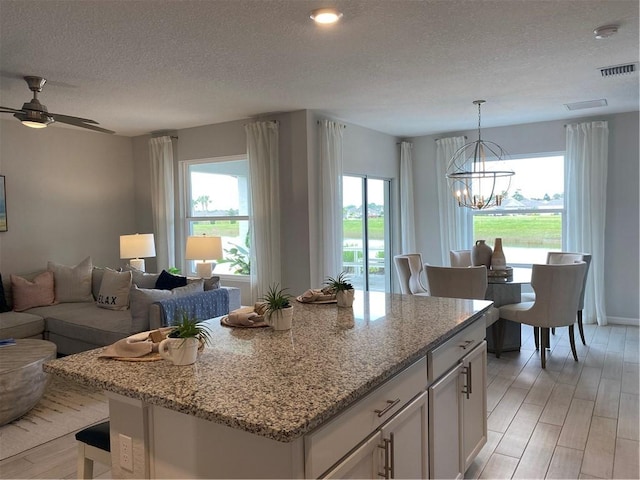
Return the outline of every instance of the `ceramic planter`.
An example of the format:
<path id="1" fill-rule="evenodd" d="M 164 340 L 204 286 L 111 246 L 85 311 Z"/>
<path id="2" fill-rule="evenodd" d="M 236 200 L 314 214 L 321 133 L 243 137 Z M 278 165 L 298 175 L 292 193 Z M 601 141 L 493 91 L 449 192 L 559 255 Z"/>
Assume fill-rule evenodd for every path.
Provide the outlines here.
<path id="1" fill-rule="evenodd" d="M 292 326 L 293 311 L 293 307 L 291 306 L 286 308 L 269 312 L 265 317 L 265 322 L 269 325 L 275 330 L 281 331 L 290 330 Z"/>
<path id="2" fill-rule="evenodd" d="M 189 338 L 167 338 L 161 341 L 158 347 L 159 353 L 162 358 L 170 361 L 175 365 L 189 365 L 195 363 L 197 359 L 198 349 L 200 345 L 199 339 L 194 337 Z"/>
<path id="3" fill-rule="evenodd" d="M 352 307 L 354 299 L 355 290 L 351 289 L 352 290 L 346 290 L 338 291 L 336 294 L 337 305 L 340 307 Z"/>

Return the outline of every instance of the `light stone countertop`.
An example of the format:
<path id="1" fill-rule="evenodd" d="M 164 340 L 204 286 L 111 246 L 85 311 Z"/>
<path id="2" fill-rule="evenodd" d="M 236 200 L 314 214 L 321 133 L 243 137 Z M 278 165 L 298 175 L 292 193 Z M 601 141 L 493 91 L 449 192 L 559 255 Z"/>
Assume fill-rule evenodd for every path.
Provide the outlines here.
<path id="1" fill-rule="evenodd" d="M 45 371 L 88 385 L 283 442 L 290 442 L 320 425 L 474 321 L 490 306 L 492 302 L 357 291 L 353 308 L 339 308 L 335 304 L 313 305 L 294 302 L 293 330 L 280 332 L 267 328 L 240 329 L 221 326 L 218 319 L 209 320 L 213 343 L 205 348 L 194 365 L 176 366 L 164 360 L 149 362 L 129 362 L 98 358 L 101 348 L 47 362 Z"/>

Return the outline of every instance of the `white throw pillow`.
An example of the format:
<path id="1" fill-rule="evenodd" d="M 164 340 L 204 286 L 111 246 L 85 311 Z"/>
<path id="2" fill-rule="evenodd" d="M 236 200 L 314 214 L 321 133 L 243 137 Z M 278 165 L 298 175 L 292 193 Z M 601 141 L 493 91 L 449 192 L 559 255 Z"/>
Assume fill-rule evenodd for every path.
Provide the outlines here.
<path id="1" fill-rule="evenodd" d="M 128 271 L 124 272 L 119 272 L 109 269 L 105 269 L 103 275 L 98 297 L 96 303 L 98 307 L 114 310 L 125 310 L 129 308 L 129 294 L 132 282 L 132 273 Z"/>
<path id="2" fill-rule="evenodd" d="M 49 261 L 46 269 L 53 272 L 54 280 L 55 298 L 57 303 L 84 302 L 92 302 L 94 301 L 91 289 L 92 287 L 92 262 L 91 257 L 88 257 L 77 265 L 73 267 L 62 265 Z"/>

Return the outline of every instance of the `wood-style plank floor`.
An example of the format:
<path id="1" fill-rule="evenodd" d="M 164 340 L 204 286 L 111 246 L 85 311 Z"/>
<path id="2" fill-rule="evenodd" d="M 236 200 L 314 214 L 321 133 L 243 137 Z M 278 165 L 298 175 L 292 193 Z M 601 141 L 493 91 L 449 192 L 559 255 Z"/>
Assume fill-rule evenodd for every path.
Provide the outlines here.
<path id="1" fill-rule="evenodd" d="M 583 346 L 577 337 L 579 362 L 574 362 L 569 345 L 566 328 L 558 329 L 552 340 L 552 348 L 545 371 L 541 369 L 539 355 L 533 347 L 532 328 L 523 326 L 523 344 L 520 352 L 507 352 L 499 360 L 489 353 L 488 363 L 488 442 L 466 473 L 466 478 L 548 478 L 558 479 L 597 478 L 640 479 L 639 464 L 639 331 L 638 327 L 584 325 L 588 346 Z M 72 433 L 0 462 L 0 478 L 76 478 L 77 446 Z M 95 478 L 110 478 L 110 468 L 96 463 L 94 469 Z"/>
<path id="2" fill-rule="evenodd" d="M 598 478 L 639 479 L 639 437 L 640 412 L 639 401 L 639 327 L 585 325 L 586 347 L 581 344 L 576 327 L 576 344 L 579 361 L 575 362 L 571 353 L 568 337 L 568 328 L 557 329 L 551 340 L 551 350 L 545 371 L 540 366 L 540 354 L 535 350 L 532 327 L 523 326 L 521 351 L 504 353 L 499 360 L 491 352 L 488 357 L 488 442 L 466 473 L 465 478 L 514 478 L 559 479 Z"/>

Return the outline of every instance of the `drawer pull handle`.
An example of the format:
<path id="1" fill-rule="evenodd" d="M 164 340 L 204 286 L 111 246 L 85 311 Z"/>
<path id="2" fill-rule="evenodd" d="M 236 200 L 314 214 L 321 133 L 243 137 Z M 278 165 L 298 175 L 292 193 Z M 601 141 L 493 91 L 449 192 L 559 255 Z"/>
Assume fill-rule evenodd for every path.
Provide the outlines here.
<path id="1" fill-rule="evenodd" d="M 393 467 L 390 464 L 390 452 L 389 452 L 393 438 L 389 439 L 383 438 L 383 444 L 377 446 L 384 451 L 383 459 L 384 459 L 383 471 L 378 473 L 378 477 L 379 476 L 385 479 L 389 479 L 392 478 Z"/>
<path id="2" fill-rule="evenodd" d="M 473 393 L 472 388 L 472 364 L 468 363 L 467 365 L 462 367 L 462 373 L 466 378 L 465 384 L 463 388 L 462 393 L 466 395 L 466 399 L 469 399 L 471 394 Z"/>
<path id="3" fill-rule="evenodd" d="M 385 415 L 391 409 L 400 402 L 400 398 L 395 399 L 397 400 L 387 400 L 387 406 L 383 409 L 382 410 L 376 409 L 373 411 L 378 414 L 376 416 L 381 417 Z"/>
<path id="4" fill-rule="evenodd" d="M 467 340 L 463 342 L 465 343 L 459 345 L 459 347 L 465 350 L 476 341 L 474 340 Z"/>

